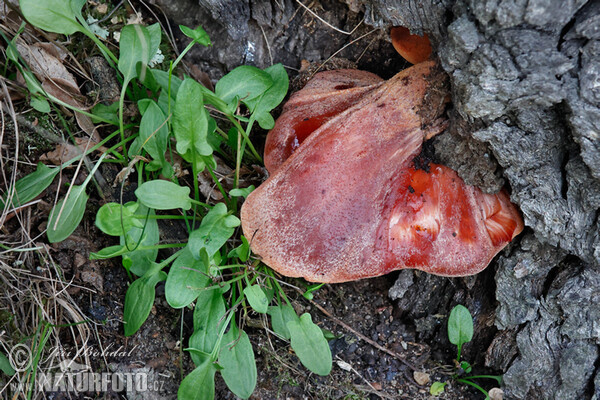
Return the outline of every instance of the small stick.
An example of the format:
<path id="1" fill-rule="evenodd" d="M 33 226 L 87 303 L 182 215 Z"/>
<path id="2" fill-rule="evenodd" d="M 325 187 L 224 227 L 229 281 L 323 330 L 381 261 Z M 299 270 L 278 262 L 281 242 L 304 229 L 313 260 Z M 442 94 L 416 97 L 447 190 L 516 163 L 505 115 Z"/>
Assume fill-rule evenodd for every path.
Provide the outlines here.
<path id="1" fill-rule="evenodd" d="M 414 371 L 417 371 L 418 369 L 399 354 L 390 350 L 367 337 L 361 333 L 357 331 L 342 321 L 335 317 L 323 307 L 312 300 L 310 300 L 310 303 L 320 310 L 324 314 L 335 323 L 348 331 L 352 333 L 362 340 L 381 351 L 397 359 L 408 367 Z M 297 289 L 299 293 L 303 294 L 302 293 L 301 289 Z"/>

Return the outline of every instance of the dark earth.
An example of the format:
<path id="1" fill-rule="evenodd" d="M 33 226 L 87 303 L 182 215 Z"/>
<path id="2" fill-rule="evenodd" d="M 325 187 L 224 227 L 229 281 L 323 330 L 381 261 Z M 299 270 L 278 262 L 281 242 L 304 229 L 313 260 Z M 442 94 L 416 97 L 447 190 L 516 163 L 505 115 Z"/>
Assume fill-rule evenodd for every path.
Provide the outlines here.
<path id="1" fill-rule="evenodd" d="M 322 68 L 354 66 L 388 78 L 409 65 L 395 52 L 388 38 L 389 27 L 399 25 L 430 36 L 436 58 L 450 78 L 452 103 L 449 129 L 427 146 L 427 157 L 456 169 L 464 180 L 492 193 L 505 186 L 523 214 L 526 229 L 478 276 L 449 279 L 406 270 L 378 278 L 321 287 L 311 304 L 290 287 L 289 293 L 298 312 L 310 311 L 314 321 L 337 337 L 329 342 L 335 360 L 332 375 L 323 378 L 307 372 L 286 344 L 270 333 L 267 321 L 252 313 L 245 324 L 257 356 L 258 385 L 252 399 L 427 399 L 431 382 L 450 379 L 456 348 L 447 341 L 446 322 L 451 307 L 463 303 L 475 317 L 475 337 L 464 349 L 463 358 L 474 364 L 474 374 L 503 374 L 504 399 L 600 399 L 600 328 L 600 222 L 600 1 L 533 0 L 508 2 L 467 0 L 388 1 L 382 0 L 327 0 L 304 2 L 310 13 L 295 0 L 156 0 L 145 6 L 135 3 L 149 24 L 157 19 L 171 26 L 180 50 L 188 43 L 175 27 L 202 25 L 212 38 L 212 48 L 193 48 L 186 65 L 213 82 L 241 63 L 265 67 L 281 61 L 298 89 L 306 75 L 328 60 Z M 128 276 L 118 262 L 88 260 L 89 253 L 112 244 L 93 224 L 94 213 L 104 202 L 119 198 L 118 188 L 107 188 L 106 201 L 93 194 L 85 220 L 70 239 L 49 247 L 41 233 L 59 185 L 54 183 L 40 202 L 25 215 L 28 236 L 45 249 L 38 257 L 4 254 L 5 263 L 31 272 L 15 285 L 3 268 L 3 296 L 15 301 L 29 291 L 46 294 L 50 302 L 70 298 L 78 306 L 64 321 L 90 320 L 81 333 L 73 333 L 73 327 L 54 330 L 58 340 L 69 349 L 85 347 L 98 351 L 102 347 L 126 352 L 105 357 L 91 352 L 87 359 L 95 371 L 139 371 L 149 373 L 158 391 L 139 393 L 107 393 L 90 398 L 174 398 L 182 374 L 191 371 L 193 365 L 183 349 L 191 331 L 191 311 L 177 312 L 166 305 L 163 286 L 159 285 L 155 305 L 148 320 L 136 335 L 125 339 L 121 321 Z M 57 135 L 48 134 L 24 117 L 20 121 L 20 157 L 32 161 L 55 147 Z M 484 397 L 476 389 L 452 383 L 439 398 L 476 399 Z M 2 243 L 20 243 L 23 235 L 22 220 L 7 220 L 1 234 Z M 22 310 L 13 322 L 2 317 L 0 330 L 11 331 L 11 324 L 28 325 L 31 311 Z M 234 398 L 217 373 L 217 399 Z M 182 227 L 162 224 L 165 237 L 179 238 Z M 99 170 L 107 182 L 112 182 L 119 170 L 108 165 Z M 69 287 L 62 292 L 48 277 L 61 278 Z M 14 147 L 14 134 L 4 136 L 3 146 Z M 291 284 L 304 289 L 305 282 L 290 279 Z M 493 381 L 481 380 L 483 387 L 490 390 Z M 429 374 L 427 384 L 415 371 Z M 125 187 L 125 201 L 135 188 Z M 38 148 L 27 154 L 26 143 Z M 47 398 L 67 398 L 60 394 L 49 394 Z M 332 29 L 313 14 L 342 31 Z M 7 121 L 6 132 L 16 131 Z M 21 176 L 31 171 L 19 169 Z"/>

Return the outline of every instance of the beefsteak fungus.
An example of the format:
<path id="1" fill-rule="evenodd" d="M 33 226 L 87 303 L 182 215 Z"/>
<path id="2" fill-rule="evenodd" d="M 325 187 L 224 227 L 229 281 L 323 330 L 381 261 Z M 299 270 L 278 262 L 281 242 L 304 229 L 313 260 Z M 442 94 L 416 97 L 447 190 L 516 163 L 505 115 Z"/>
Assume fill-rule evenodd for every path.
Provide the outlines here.
<path id="1" fill-rule="evenodd" d="M 284 275 L 319 282 L 341 282 L 382 275 L 397 269 L 414 268 L 442 276 L 462 276 L 474 274 L 484 269 L 495 255 L 523 229 L 522 219 L 504 191 L 494 195 L 484 194 L 479 189 L 466 185 L 450 168 L 429 163 L 425 169 L 416 168 L 413 161 L 420 152 L 423 141 L 444 130 L 447 124 L 440 116 L 444 113 L 445 90 L 441 90 L 444 79 L 431 62 L 417 64 L 386 81 L 366 72 L 351 70 L 328 71 L 319 74 L 301 90 L 292 95 L 267 139 L 265 161 L 271 176 L 249 196 L 241 210 L 242 226 L 254 252 L 269 266 Z"/>

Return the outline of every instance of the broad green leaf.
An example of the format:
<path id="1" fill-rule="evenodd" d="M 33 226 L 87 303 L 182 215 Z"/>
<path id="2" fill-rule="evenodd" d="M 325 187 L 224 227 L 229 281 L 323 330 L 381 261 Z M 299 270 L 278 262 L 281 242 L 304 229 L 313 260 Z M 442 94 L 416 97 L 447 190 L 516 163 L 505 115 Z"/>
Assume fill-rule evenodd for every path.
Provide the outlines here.
<path id="1" fill-rule="evenodd" d="M 81 9 L 87 0 L 20 0 L 19 4 L 24 17 L 33 25 L 46 31 L 51 32 L 68 35 L 82 31 L 83 27 L 78 22 L 76 17 L 81 15 Z"/>
<path id="2" fill-rule="evenodd" d="M 228 254 L 228 258 L 237 257 L 242 262 L 246 262 L 248 259 L 250 255 L 250 247 L 248 241 L 243 235 L 241 236 L 242 244 L 235 248 L 231 250 Z"/>
<path id="3" fill-rule="evenodd" d="M 178 25 L 183 34 L 189 37 L 195 42 L 200 44 L 204 46 L 211 46 L 211 41 L 208 35 L 203 28 L 199 25 L 196 29 L 192 29 L 188 27 L 183 25 Z"/>
<path id="4" fill-rule="evenodd" d="M 39 96 L 33 96 L 30 101 L 30 105 L 36 110 L 43 113 L 49 113 L 51 109 L 50 110 L 50 105 L 48 101 L 43 97 Z"/>
<path id="5" fill-rule="evenodd" d="M 289 87 L 289 79 L 284 67 L 280 64 L 276 64 L 265 69 L 264 71 L 269 74 L 274 84 L 261 96 L 255 99 L 244 101 L 261 127 L 266 130 L 272 129 L 274 126 L 274 121 L 270 113 L 270 112 L 282 102 L 286 95 Z"/>
<path id="6" fill-rule="evenodd" d="M 448 321 L 448 337 L 450 342 L 460 347 L 471 340 L 473 336 L 473 322 L 472 317 L 467 308 L 461 305 L 456 305 L 451 311 Z"/>
<path id="7" fill-rule="evenodd" d="M 243 399 L 248 399 L 256 387 L 257 379 L 257 375 L 256 364 L 253 349 L 247 334 L 243 331 L 238 331 L 237 327 L 232 327 L 223 339 L 219 359 L 219 365 L 223 368 L 220 372 L 229 389 L 237 396 Z"/>
<path id="8" fill-rule="evenodd" d="M 444 392 L 445 387 L 447 383 L 444 383 L 437 381 L 433 383 L 430 388 L 430 394 L 434 396 L 438 396 Z"/>
<path id="9" fill-rule="evenodd" d="M 118 112 L 119 102 L 115 102 L 107 106 L 102 103 L 95 104 L 97 105 L 92 108 L 92 114 L 98 117 L 111 122 L 114 125 L 119 125 Z M 97 123 L 101 121 L 91 116 L 92 122 Z"/>
<path id="10" fill-rule="evenodd" d="M 145 65 L 141 63 L 136 63 L 136 76 L 140 77 L 139 83 L 140 83 L 146 88 L 155 93 L 158 92 L 159 88 L 160 88 L 156 81 L 153 73 L 151 73 L 152 70 Z M 143 114 L 142 110 L 139 111 Z M 138 98 L 141 96 L 135 96 Z M 152 63 L 152 61 L 149 62 Z"/>
<path id="11" fill-rule="evenodd" d="M 143 98 L 138 101 L 138 109 L 141 115 L 143 116 L 148 108 L 151 104 L 153 101 L 152 99 L 148 98 Z"/>
<path id="12" fill-rule="evenodd" d="M 218 203 L 212 208 L 202 220 L 201 226 L 190 234 L 188 245 L 194 256 L 198 257 L 201 248 L 205 248 L 210 258 L 220 249 L 233 234 L 236 227 L 240 225 L 240 220 L 236 217 L 232 215 L 228 215 L 227 207 L 222 203 Z"/>
<path id="13" fill-rule="evenodd" d="M 70 192 L 67 197 L 59 201 L 51 210 L 47 227 L 47 236 L 50 243 L 60 242 L 70 236 L 80 223 L 84 215 L 88 198 L 88 196 L 85 191 L 85 185 L 73 185 Z"/>
<path id="14" fill-rule="evenodd" d="M 139 219 L 135 218 L 135 212 L 139 206 L 139 204 L 135 202 L 130 202 L 124 205 L 112 202 L 103 205 L 98 211 L 96 216 L 95 225 L 106 234 L 113 236 L 122 236 L 134 226 L 142 229 L 143 225 Z"/>
<path id="15" fill-rule="evenodd" d="M 76 229 L 83 217 L 85 210 L 88 197 L 85 191 L 87 185 L 91 180 L 106 155 L 106 153 L 99 158 L 82 185 L 74 185 L 70 188 L 65 197 L 54 206 L 50 213 L 47 229 L 47 234 L 48 238 L 51 243 L 57 242 L 66 239 Z"/>
<path id="16" fill-rule="evenodd" d="M 148 207 L 159 210 L 168 210 L 180 208 L 187 210 L 191 209 L 190 188 L 178 185 L 172 182 L 158 179 L 145 182 L 136 189 L 135 193 L 141 203 Z"/>
<path id="17" fill-rule="evenodd" d="M 166 279 L 166 272 L 150 270 L 142 277 L 137 279 L 131 284 L 126 293 L 124 307 L 124 313 L 123 317 L 125 322 L 124 329 L 125 336 L 130 336 L 136 333 L 148 317 L 154 303 L 155 295 L 155 287 L 157 283 Z"/>
<path id="18" fill-rule="evenodd" d="M 271 317 L 271 323 L 273 331 L 277 334 L 288 340 L 291 338 L 290 333 L 287 327 L 287 323 L 291 321 L 299 322 L 299 319 L 294 309 L 291 305 L 285 304 L 275 306 L 269 306 L 268 313 Z"/>
<path id="19" fill-rule="evenodd" d="M 137 64 L 141 63 L 144 68 L 142 70 L 142 76 L 140 76 L 140 81 L 144 80 L 144 75 L 148 63 L 153 54 L 151 54 L 152 48 L 151 38 L 147 28 L 141 25 L 131 24 L 133 25 L 127 25 L 122 29 L 119 43 L 119 53 L 118 68 L 124 76 L 124 80 L 123 85 L 126 86 L 132 79 L 138 75 L 137 68 Z"/>
<path id="20" fill-rule="evenodd" d="M 187 162 L 192 162 L 200 156 L 210 156 L 213 151 L 207 140 L 208 124 L 207 112 L 204 106 L 201 85 L 190 78 L 185 78 L 180 87 L 177 94 L 173 117 L 173 125 L 174 135 L 177 141 L 176 146 L 177 151 Z"/>
<path id="21" fill-rule="evenodd" d="M 139 138 L 141 146 L 145 149 L 152 158 L 159 161 L 161 167 L 166 164 L 165 155 L 169 133 L 168 126 L 165 116 L 158 105 L 155 101 L 147 100 L 146 108 L 141 120 L 139 130 Z"/>
<path id="22" fill-rule="evenodd" d="M 189 347 L 194 348 L 207 353 L 211 353 L 214 349 L 217 343 L 220 325 L 223 321 L 226 310 L 223 297 L 220 290 L 201 290 L 194 309 L 193 320 L 194 331 L 189 340 Z M 200 365 L 201 361 L 199 357 L 192 352 L 190 354 L 192 359 L 196 365 Z"/>
<path id="23" fill-rule="evenodd" d="M 12 366 L 9 359 L 4 354 L 0 352 L 0 370 L 5 374 L 8 376 L 13 376 L 16 372 Z"/>
<path id="24" fill-rule="evenodd" d="M 32 200 L 44 191 L 52 182 L 59 171 L 59 168 L 51 168 L 39 162 L 36 169 L 37 170 L 18 180 L 15 185 L 15 191 L 12 200 L 12 206 L 17 207 L 23 205 Z M 3 196 L 0 202 L 0 207 L 3 208 L 5 207 L 6 196 Z"/>
<path id="25" fill-rule="evenodd" d="M 273 84 L 271 76 L 266 72 L 258 68 L 251 66 L 243 65 L 236 68 L 220 79 L 215 86 L 215 94 L 228 105 L 229 111 L 233 113 L 236 109 L 238 100 L 245 102 L 249 102 L 257 98 L 267 91 Z"/>
<path id="26" fill-rule="evenodd" d="M 204 260 L 198 260 L 193 257 L 188 247 L 186 247 L 173 263 L 169 271 L 165 287 L 165 297 L 170 306 L 177 309 L 185 307 L 194 301 L 208 284 L 209 280 L 207 273 L 208 265 L 205 264 Z"/>
<path id="27" fill-rule="evenodd" d="M 200 365 L 184 378 L 179 387 L 177 394 L 178 400 L 213 400 L 215 395 L 215 386 L 214 379 L 216 368 L 209 358 L 200 364 Z"/>
<path id="28" fill-rule="evenodd" d="M 255 284 L 256 285 L 248 286 L 243 290 L 244 294 L 250 305 L 256 312 L 261 313 L 266 313 L 268 309 L 268 304 L 269 302 L 264 292 L 259 285 Z"/>
<path id="29" fill-rule="evenodd" d="M 158 50 L 160 46 L 162 35 L 162 31 L 159 23 L 158 22 L 151 25 L 146 28 L 149 34 L 150 38 L 150 47 L 149 51 L 151 59 Z"/>
<path id="30" fill-rule="evenodd" d="M 148 220 L 140 219 L 144 228 L 139 228 L 135 226 L 131 228 L 125 237 L 120 237 L 120 244 L 124 246 L 126 237 L 131 252 L 124 254 L 122 263 L 125 268 L 137 276 L 143 276 L 147 271 L 156 259 L 158 253 L 158 249 L 152 249 L 140 250 L 135 248 L 142 246 L 153 246 L 159 242 L 159 232 L 157 220 L 152 218 L 155 214 L 154 209 L 149 209 L 145 206 L 140 204 L 135 213 L 136 216 L 148 217 Z"/>
<path id="31" fill-rule="evenodd" d="M 321 330 L 317 325 L 313 323 L 310 314 L 305 313 L 296 321 L 290 321 L 286 324 L 291 336 L 290 342 L 292 348 L 296 353 L 301 362 L 306 368 L 315 373 L 322 376 L 326 376 L 330 373 L 332 366 L 332 358 L 329 346 Z"/>
<path id="32" fill-rule="evenodd" d="M 242 188 L 236 188 L 229 191 L 230 196 L 234 196 L 247 198 L 247 197 L 255 188 L 254 184 L 249 186 L 250 187 Z"/>
<path id="33" fill-rule="evenodd" d="M 169 75 L 168 71 L 164 71 L 155 69 L 150 69 L 157 83 L 162 89 L 162 93 L 168 94 L 169 89 Z M 170 92 L 172 99 L 176 99 L 178 92 L 179 88 L 183 81 L 175 75 L 171 75 L 171 81 Z"/>

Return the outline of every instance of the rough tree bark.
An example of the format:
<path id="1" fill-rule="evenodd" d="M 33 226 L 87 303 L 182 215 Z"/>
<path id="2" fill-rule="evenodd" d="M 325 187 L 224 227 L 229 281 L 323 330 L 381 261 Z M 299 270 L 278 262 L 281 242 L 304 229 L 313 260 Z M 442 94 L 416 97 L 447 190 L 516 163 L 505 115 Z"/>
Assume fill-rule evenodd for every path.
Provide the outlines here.
<path id="1" fill-rule="evenodd" d="M 458 300 L 466 304 L 476 316 L 477 336 L 470 348 L 488 349 L 481 357 L 489 367 L 505 371 L 504 383 L 506 398 L 543 399 L 600 398 L 599 350 L 600 336 L 600 226 L 598 221 L 600 200 L 600 2 L 581 0 L 455 0 L 392 0 L 324 0 L 317 4 L 320 16 L 338 28 L 350 31 L 364 18 L 352 38 L 381 27 L 363 39 L 370 46 L 350 46 L 337 55 L 358 61 L 358 67 L 378 73 L 385 79 L 403 67 L 384 44 L 389 26 L 402 25 L 417 33 L 426 32 L 432 40 L 436 55 L 451 80 L 453 106 L 450 129 L 434 142 L 435 158 L 458 171 L 467 182 L 493 193 L 505 184 L 510 188 L 512 201 L 521 208 L 527 230 L 480 276 L 452 280 L 404 270 L 390 293 L 407 318 L 413 318 L 424 340 L 444 334 L 435 328 L 434 315 L 445 311 Z M 334 53 L 348 42 L 348 36 L 318 23 L 307 27 L 300 16 L 306 12 L 293 0 L 183 0 L 176 2 L 157 0 L 177 23 L 211 25 L 214 48 L 196 49 L 191 58 L 214 79 L 244 62 L 264 67 L 274 61 L 298 69 L 301 60 L 319 61 Z"/>

